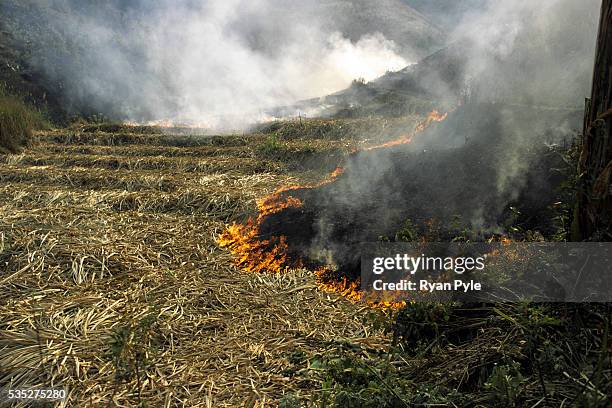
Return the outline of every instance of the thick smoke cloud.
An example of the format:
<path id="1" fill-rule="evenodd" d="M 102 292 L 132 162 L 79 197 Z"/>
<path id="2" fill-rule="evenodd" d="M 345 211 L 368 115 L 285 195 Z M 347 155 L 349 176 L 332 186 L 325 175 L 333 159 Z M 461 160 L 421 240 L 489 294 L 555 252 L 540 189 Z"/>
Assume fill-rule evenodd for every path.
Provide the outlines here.
<path id="1" fill-rule="evenodd" d="M 315 237 L 311 242 L 310 252 L 312 257 L 343 264 L 350 251 L 346 249 L 346 242 L 366 242 L 394 234 L 408 218 L 424 226 L 432 218 L 448 228 L 457 219 L 476 233 L 502 233 L 511 216 L 510 206 L 522 205 L 533 213 L 546 208 L 555 197 L 558 178 L 552 169 L 548 145 L 558 143 L 576 135 L 580 128 L 584 98 L 589 96 L 600 2 L 596 0 L 544 0 L 540 2 L 517 0 L 490 2 L 486 8 L 473 11 L 457 29 L 448 48 L 430 59 L 428 66 L 445 70 L 457 70 L 465 94 L 460 107 L 444 122 L 415 137 L 412 143 L 394 149 L 366 152 L 350 160 L 344 177 L 311 199 L 320 214 L 314 222 Z M 439 75 L 437 84 L 440 92 L 458 87 L 444 82 Z M 443 66 L 449 61 L 458 65 L 451 67 Z"/>
<path id="2" fill-rule="evenodd" d="M 487 6 L 467 14 L 452 35 L 453 40 L 466 44 L 466 54 L 468 58 L 467 81 L 478 84 L 478 89 L 474 89 L 482 99 L 497 101 L 555 106 L 581 106 L 583 97 L 588 96 L 595 52 L 595 43 L 601 0 L 516 0 L 510 1 L 490 0 Z"/>
<path id="3" fill-rule="evenodd" d="M 581 125 L 580 115 L 571 115 L 571 110 L 580 111 L 583 106 L 584 98 L 589 96 L 593 69 L 597 29 L 601 0 L 545 0 L 539 1 L 515 0 L 511 1 L 492 1 L 481 11 L 474 11 L 456 30 L 454 37 L 464 44 L 469 44 L 468 61 L 466 73 L 467 93 L 472 92 L 471 97 L 480 102 L 501 103 L 498 134 L 491 136 L 509 135 L 498 155 L 499 163 L 496 186 L 497 194 L 516 200 L 524 184 L 527 171 L 534 164 L 525 162 L 526 152 L 544 142 L 557 143 L 578 133 Z M 528 110 L 536 114 L 537 120 L 525 118 Z M 566 120 L 562 119 L 563 108 L 567 108 Z"/>
<path id="4" fill-rule="evenodd" d="M 265 109 L 289 104 L 302 99 L 322 96 L 344 88 L 357 78 L 374 79 L 389 70 L 399 70 L 410 63 L 398 52 L 396 44 L 375 31 L 350 40 L 324 23 L 332 16 L 323 17 L 317 14 L 316 1 L 304 2 L 308 6 L 287 4 L 277 0 L 181 0 L 152 2 L 125 8 L 118 19 L 116 14 L 101 14 L 102 7 L 79 8 L 73 5 L 69 12 L 70 20 L 60 22 L 78 51 L 74 54 L 80 61 L 55 61 L 62 67 L 53 74 L 64 82 L 75 105 L 87 101 L 104 112 L 110 111 L 134 121 L 161 120 L 232 129 L 265 117 Z"/>

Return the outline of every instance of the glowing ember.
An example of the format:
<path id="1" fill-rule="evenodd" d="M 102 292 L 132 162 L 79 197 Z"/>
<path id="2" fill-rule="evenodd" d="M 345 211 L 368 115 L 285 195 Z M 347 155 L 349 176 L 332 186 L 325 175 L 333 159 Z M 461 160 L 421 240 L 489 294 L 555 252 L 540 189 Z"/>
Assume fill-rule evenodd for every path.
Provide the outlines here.
<path id="1" fill-rule="evenodd" d="M 218 243 L 222 247 L 228 248 L 234 257 L 236 265 L 243 271 L 261 273 L 265 272 L 280 273 L 285 272 L 289 269 L 303 266 L 302 260 L 288 259 L 288 247 L 284 236 L 263 239 L 260 234 L 260 227 L 267 217 L 289 208 L 301 208 L 305 204 L 299 199 L 290 195 L 292 191 L 317 188 L 332 183 L 344 173 L 344 169 L 339 167 L 319 183 L 302 186 L 293 186 L 281 188 L 269 196 L 257 201 L 259 213 L 257 219 L 249 219 L 246 224 L 234 224 L 228 227 L 218 239 Z M 365 300 L 365 293 L 361 292 L 359 280 L 350 280 L 345 276 L 340 278 L 330 268 L 324 267 L 314 271 L 319 289 L 325 292 L 336 293 L 352 301 L 359 302 Z M 372 150 L 410 143 L 414 136 L 428 128 L 431 124 L 445 120 L 448 115 L 434 110 L 425 120 L 416 126 L 415 131 L 398 139 L 378 146 L 370 147 L 364 150 Z M 370 307 L 385 309 L 404 307 L 407 303 L 381 299 L 366 302 Z"/>
<path id="2" fill-rule="evenodd" d="M 337 177 L 341 176 L 344 172 L 344 168 L 340 167 L 337 167 L 330 175 L 330 177 L 332 181 L 336 179 Z"/>
<path id="3" fill-rule="evenodd" d="M 363 300 L 364 294 L 360 289 L 360 280 L 349 281 L 347 277 L 342 277 L 340 281 L 333 277 L 333 271 L 327 268 L 320 268 L 314 272 L 317 278 L 317 285 L 321 291 L 332 293 L 337 293 L 346 298 L 353 301 L 358 302 Z"/>

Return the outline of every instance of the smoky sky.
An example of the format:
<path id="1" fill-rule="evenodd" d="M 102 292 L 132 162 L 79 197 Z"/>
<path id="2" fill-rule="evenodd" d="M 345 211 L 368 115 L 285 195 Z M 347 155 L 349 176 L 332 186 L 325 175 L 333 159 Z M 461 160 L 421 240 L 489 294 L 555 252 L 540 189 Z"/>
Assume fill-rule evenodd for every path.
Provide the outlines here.
<path id="1" fill-rule="evenodd" d="M 555 171 L 543 160 L 551 146 L 572 140 L 580 131 L 584 98 L 590 94 L 600 2 L 595 0 L 546 0 L 540 1 L 517 0 L 513 1 L 494 1 L 465 15 L 450 37 L 450 45 L 432 59 L 439 64 L 460 59 L 464 92 L 471 94 L 444 122 L 432 125 L 427 131 L 416 136 L 410 144 L 392 149 L 366 152 L 348 161 L 343 179 L 323 190 L 312 200 L 319 214 L 313 223 L 315 232 L 310 250 L 315 258 L 338 261 L 349 252 L 343 244 L 348 241 L 366 242 L 397 232 L 404 221 L 435 219 L 449 227 L 456 219 L 477 233 L 503 233 L 511 206 L 519 204 L 540 209 L 546 207 L 557 193 Z M 430 85 L 439 87 L 441 93 L 452 88 L 440 78 Z M 446 59 L 444 54 L 459 54 L 461 58 Z M 430 62 L 427 67 L 437 68 Z"/>

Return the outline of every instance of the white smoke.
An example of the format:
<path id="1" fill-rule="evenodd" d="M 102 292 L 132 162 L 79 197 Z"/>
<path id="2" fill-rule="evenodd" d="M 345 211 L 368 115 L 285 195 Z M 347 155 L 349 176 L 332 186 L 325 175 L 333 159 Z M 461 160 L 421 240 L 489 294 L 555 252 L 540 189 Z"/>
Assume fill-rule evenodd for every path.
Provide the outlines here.
<path id="1" fill-rule="evenodd" d="M 575 137 L 580 130 L 581 123 L 580 118 L 585 98 L 590 95 L 598 23 L 601 0 L 490 0 L 487 6 L 466 15 L 464 22 L 458 26 L 453 35 L 454 39 L 469 45 L 466 79 L 475 85 L 475 100 L 482 102 L 491 102 L 499 105 L 499 120 L 491 137 L 503 138 L 502 147 L 496 154 L 499 163 L 497 171 L 496 194 L 515 200 L 525 185 L 527 171 L 535 165 L 526 161 L 529 151 L 544 144 L 546 137 L 556 144 Z"/>
<path id="2" fill-rule="evenodd" d="M 491 100 L 551 106 L 568 105 L 573 107 L 582 105 L 582 96 L 587 96 L 591 81 L 597 25 L 601 0 L 514 0 L 510 1 L 490 0 L 486 7 L 467 14 L 452 36 L 455 40 L 469 43 L 468 77 L 481 83 L 480 93 Z"/>
<path id="3" fill-rule="evenodd" d="M 72 67 L 63 70 L 71 87 L 79 90 L 79 97 L 92 99 L 101 106 L 112 106 L 132 121 L 161 120 L 221 128 L 242 126 L 266 116 L 266 109 L 290 104 L 303 99 L 322 96 L 345 88 L 355 79 L 371 80 L 391 70 L 398 70 L 409 64 L 396 50 L 396 45 L 377 32 L 372 32 L 355 41 L 345 38 L 342 33 L 323 29 L 314 14 L 291 13 L 292 7 L 280 7 L 277 0 L 183 0 L 156 2 L 154 8 L 130 10 L 122 17 L 123 21 L 109 24 L 98 16 L 74 12 L 74 19 L 65 26 L 90 63 L 85 67 Z"/>

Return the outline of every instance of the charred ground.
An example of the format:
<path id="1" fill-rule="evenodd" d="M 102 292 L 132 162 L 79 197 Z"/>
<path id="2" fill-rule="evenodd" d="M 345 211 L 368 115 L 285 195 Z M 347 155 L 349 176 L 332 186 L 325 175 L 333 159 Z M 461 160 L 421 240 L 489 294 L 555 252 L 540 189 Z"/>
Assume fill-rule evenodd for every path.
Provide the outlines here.
<path id="1" fill-rule="evenodd" d="M 403 406 L 414 403 L 535 403 L 544 396 L 533 355 L 542 361 L 547 398 L 552 402 L 571 397 L 605 402 L 601 394 L 610 370 L 597 362 L 608 315 L 600 307 L 557 308 L 505 306 L 414 306 L 390 315 L 320 291 L 313 272 L 301 269 L 278 274 L 246 274 L 233 267 L 233 258 L 215 242 L 229 224 L 257 215 L 255 200 L 290 185 L 320 185 L 329 179 L 328 169 L 343 164 L 347 172 L 319 188 L 292 191 L 304 200 L 305 208 L 278 213 L 265 225 L 269 232 L 285 232 L 297 249 L 319 232 L 315 218 L 326 212 L 346 223 L 329 223 L 338 241 L 367 238 L 383 233 L 399 239 L 421 231 L 394 233 L 406 228 L 403 218 L 407 215 L 417 222 L 421 219 L 403 209 L 379 227 L 374 223 L 363 229 L 363 215 L 372 209 L 348 194 L 356 190 L 352 184 L 373 175 L 367 157 L 381 158 L 382 151 L 354 153 L 395 139 L 363 138 L 357 121 L 296 121 L 268 126 L 263 133 L 214 137 L 168 134 L 154 128 L 91 125 L 38 133 L 36 145 L 20 155 L 3 156 L 0 165 L 1 196 L 0 247 L 2 299 L 0 313 L 3 384 L 46 385 L 51 381 L 70 390 L 69 401 L 91 401 L 93 405 L 124 404 L 186 404 L 192 406 L 332 405 L 339 406 Z M 418 141 L 435 138 L 447 126 L 454 127 L 467 113 L 459 111 L 414 140 L 412 147 L 387 150 L 386 174 L 423 201 L 420 182 L 431 182 L 431 165 L 478 172 L 489 159 L 459 132 L 455 160 L 444 150 L 424 155 Z M 559 162 L 564 149 L 534 150 L 533 172 L 551 174 L 549 186 L 556 186 L 556 173 L 548 167 Z M 512 226 L 529 229 L 544 219 L 517 196 L 524 212 Z M 548 210 L 554 188 L 544 194 L 539 183 L 523 191 L 538 191 L 532 208 Z M 573 359 L 562 349 L 588 343 L 595 351 Z M 570 377 L 558 377 L 549 366 L 548 354 L 556 354 Z M 454 214 L 440 201 L 424 208 L 437 214 Z M 590 389 L 581 389 L 582 374 L 599 378 Z M 338 197 L 349 197 L 353 207 L 338 207 Z M 378 202 L 396 205 L 395 199 L 410 204 L 402 195 Z M 559 347 L 546 342 L 552 334 L 562 340 Z M 493 212 L 492 219 L 503 219 L 504 210 Z M 306 137 L 291 129 L 310 129 Z M 484 133 L 491 129 L 485 120 L 481 125 Z M 481 147 L 490 153 L 495 142 Z"/>
<path id="2" fill-rule="evenodd" d="M 36 133 L 36 144 L 20 155 L 0 156 L 0 386 L 63 386 L 69 390 L 68 404 L 116 405 L 393 407 L 426 405 L 461 406 L 608 406 L 612 374 L 609 361 L 610 308 L 606 305 L 412 305 L 399 311 L 376 311 L 337 295 L 353 281 L 357 266 L 346 250 L 355 242 L 374 240 L 474 240 L 503 236 L 518 240 L 566 240 L 573 206 L 577 146 L 562 141 L 580 127 L 581 113 L 563 107 L 583 103 L 577 92 L 587 76 L 560 84 L 543 66 L 566 69 L 567 49 L 560 46 L 552 65 L 540 65 L 544 39 L 511 63 L 498 59 L 475 86 L 465 87 L 469 45 L 455 43 L 412 66 L 369 83 L 358 80 L 347 90 L 302 104 L 300 108 L 327 106 L 329 119 L 279 121 L 241 135 L 206 137 L 195 131 L 91 123 Z M 67 122 L 74 101 L 62 98 L 60 75 L 43 78 L 28 63 L 30 50 L 15 34 L 47 39 L 48 29 L 18 18 L 3 20 L 1 59 L 1 75 L 15 93 L 49 109 L 58 122 Z M 243 273 L 217 241 L 232 223 L 243 224 L 260 214 L 256 201 L 275 194 L 280 203 L 292 196 L 294 204 L 266 213 L 254 232 L 255 241 L 284 237 L 288 262 L 279 273 Z M 451 110 L 459 99 L 464 105 L 404 146 L 367 150 L 400 138 L 433 109 Z M 319 266 L 330 261 L 339 265 L 334 294 L 323 293 L 314 271 L 290 266 Z M 99 110 L 120 116 L 118 106 L 84 106 L 75 110 L 90 119 Z M 77 50 L 55 31 L 57 55 L 66 56 Z M 26 16 L 28 2 L 6 1 L 13 17 Z M 570 9 L 558 30 L 583 29 Z M 55 25 L 66 17 L 65 8 L 45 9 Z M 56 74 L 65 72 L 51 59 L 38 62 Z M 538 81 L 547 83 L 554 92 L 540 95 Z M 95 6 L 94 2 L 67 2 L 62 5 Z M 572 45 L 574 53 L 585 48 L 581 39 Z M 75 61 L 87 70 L 96 60 Z M 328 174 L 339 165 L 345 169 L 334 178 Z M 498 89 L 500 78 L 512 79 Z M 270 254 L 267 243 L 257 250 Z M 544 75 L 526 82 L 534 72 Z M 108 19 L 118 17 L 112 8 Z"/>
<path id="3" fill-rule="evenodd" d="M 464 240 L 485 240 L 496 235 L 522 239 L 527 232 L 548 240 L 563 234 L 564 227 L 556 217 L 568 176 L 573 170 L 563 154 L 572 143 L 572 128 L 578 129 L 581 113 L 562 110 L 552 112 L 493 104 L 475 104 L 460 107 L 443 122 L 434 124 L 407 144 L 353 153 L 347 158 L 343 172 L 335 181 L 316 188 L 297 188 L 282 192 L 280 196 L 296 198 L 302 203 L 264 217 L 259 227 L 261 239 L 284 236 L 293 257 L 313 263 L 335 263 L 354 280 L 359 274 L 358 258 L 351 258 L 352 247 L 361 243 L 394 238 L 403 225 L 409 224 L 421 235 L 430 234 L 430 240 L 451 241 L 461 235 Z M 558 123 L 556 133 L 546 128 L 545 123 Z M 506 126 L 509 120 L 521 124 L 510 128 Z"/>

